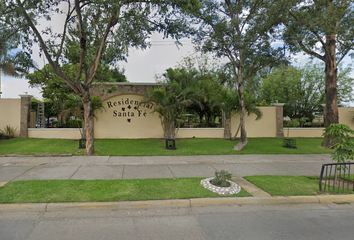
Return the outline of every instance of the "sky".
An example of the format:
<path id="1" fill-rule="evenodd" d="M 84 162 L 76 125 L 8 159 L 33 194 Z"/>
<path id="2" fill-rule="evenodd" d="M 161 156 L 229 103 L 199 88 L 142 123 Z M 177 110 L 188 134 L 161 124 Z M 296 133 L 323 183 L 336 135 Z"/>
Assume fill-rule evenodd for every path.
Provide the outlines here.
<path id="1" fill-rule="evenodd" d="M 127 58 L 127 62 L 120 62 L 119 67 L 125 69 L 125 74 L 129 82 L 142 83 L 147 83 L 145 82 L 154 83 L 155 81 L 155 75 L 164 73 L 166 69 L 176 66 L 184 57 L 189 56 L 195 53 L 193 45 L 189 39 L 181 39 L 183 46 L 177 47 L 172 39 L 163 39 L 161 35 L 157 34 L 154 34 L 151 39 L 152 46 L 145 50 L 130 49 L 129 57 Z M 38 99 L 42 99 L 39 88 L 30 88 L 27 80 L 23 78 L 15 78 L 2 75 L 1 80 L 2 98 L 19 98 L 19 95 L 26 94 L 32 95 Z M 309 60 L 308 55 L 300 54 L 295 56 L 297 65 L 302 66 Z M 34 55 L 33 57 L 39 65 L 43 65 L 43 60 Z M 351 62 L 349 56 L 344 63 L 347 64 Z M 350 75 L 354 78 L 354 72 Z"/>
<path id="2" fill-rule="evenodd" d="M 155 33 L 150 39 L 152 46 L 145 50 L 129 49 L 129 57 L 127 58 L 127 62 L 120 62 L 119 65 L 120 69 L 124 68 L 126 77 L 129 82 L 142 83 L 155 83 L 155 75 L 164 73 L 167 68 L 174 67 L 185 57 L 195 53 L 192 43 L 189 39 L 182 39 L 181 41 L 183 45 L 178 47 L 174 44 L 174 40 L 170 39 L 163 39 L 162 35 Z M 41 99 L 40 89 L 34 88 L 30 88 L 27 80 L 22 78 L 16 78 L 1 75 L 1 84 L 2 98 L 19 98 L 19 95 L 26 94 L 33 95 L 36 99 Z M 53 17 L 51 24 L 54 24 L 53 28 L 57 31 L 61 32 L 63 17 L 58 16 L 58 18 Z M 33 47 L 33 58 L 37 63 L 40 68 L 47 62 L 38 56 L 38 47 Z M 307 63 L 309 59 L 307 55 L 300 54 L 294 57 L 297 59 L 296 65 L 303 66 Z M 345 63 L 350 63 L 351 61 L 348 57 Z M 41 24 L 42 28 L 46 27 L 45 24 Z M 354 72 L 350 75 L 354 78 Z"/>
<path id="3" fill-rule="evenodd" d="M 125 74 L 129 82 L 150 82 L 155 83 L 155 74 L 162 74 L 167 69 L 171 67 L 175 67 L 179 61 L 180 61 L 185 57 L 195 53 L 193 46 L 189 39 L 182 39 L 181 41 L 183 45 L 178 47 L 174 44 L 174 40 L 170 39 L 163 39 L 161 35 L 157 34 L 154 34 L 151 39 L 152 46 L 149 49 L 143 50 L 130 49 L 129 57 L 127 58 L 127 62 L 121 61 L 118 66 L 125 69 Z M 40 100 L 41 97 L 40 90 L 35 88 L 30 88 L 27 80 L 23 78 L 16 78 L 1 75 L 2 88 L 2 98 L 19 98 L 19 95 L 26 94 L 32 95 Z M 40 66 L 41 64 L 41 60 L 35 54 L 33 57 Z"/>

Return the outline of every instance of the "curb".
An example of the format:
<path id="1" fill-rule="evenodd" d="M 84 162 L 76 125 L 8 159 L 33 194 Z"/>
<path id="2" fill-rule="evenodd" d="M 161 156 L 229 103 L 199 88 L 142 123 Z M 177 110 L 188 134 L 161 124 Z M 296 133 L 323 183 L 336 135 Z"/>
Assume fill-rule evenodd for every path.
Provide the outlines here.
<path id="1" fill-rule="evenodd" d="M 74 155 L 70 154 L 38 154 L 28 155 L 12 154 L 6 154 L 4 155 L 0 155 L 0 157 L 71 157 Z"/>
<path id="2" fill-rule="evenodd" d="M 99 202 L 77 203 L 52 203 L 8 204 L 0 204 L 0 211 L 15 211 L 38 212 L 50 212 L 74 210 L 118 210 L 141 209 L 166 208 L 186 208 L 207 206 L 228 205 L 265 205 L 288 204 L 311 204 L 315 203 L 319 204 L 334 203 L 341 204 L 350 203 L 354 203 L 354 195 L 327 195 L 325 196 L 290 196 L 268 197 L 245 197 L 239 198 L 235 197 L 231 198 L 209 198 L 164 200 L 141 201 L 119 202 Z"/>

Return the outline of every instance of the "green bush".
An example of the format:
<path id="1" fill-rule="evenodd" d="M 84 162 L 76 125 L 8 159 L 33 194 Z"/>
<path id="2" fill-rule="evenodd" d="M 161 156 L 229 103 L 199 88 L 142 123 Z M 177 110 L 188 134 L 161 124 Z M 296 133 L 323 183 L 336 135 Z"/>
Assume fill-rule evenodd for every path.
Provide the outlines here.
<path id="1" fill-rule="evenodd" d="M 232 174 L 227 171 L 223 170 L 219 171 L 221 172 L 216 171 L 215 174 L 215 178 L 212 179 L 211 182 L 214 185 L 221 187 L 228 187 L 230 185 L 226 180 L 230 179 L 232 175 Z"/>
<path id="2" fill-rule="evenodd" d="M 82 128 L 82 120 L 80 119 L 72 119 L 70 120 L 66 123 L 66 127 L 69 128 Z"/>
<path id="3" fill-rule="evenodd" d="M 312 122 L 305 122 L 303 125 L 303 127 L 312 127 L 313 126 Z"/>
<path id="4" fill-rule="evenodd" d="M 324 122 L 313 122 L 312 125 L 312 127 L 318 127 L 316 128 L 324 127 Z"/>
<path id="5" fill-rule="evenodd" d="M 6 125 L 2 131 L 0 128 L 0 130 L 3 134 L 8 136 L 12 138 L 16 137 L 15 136 L 15 133 L 18 127 L 14 128 L 9 125 Z"/>
<path id="6" fill-rule="evenodd" d="M 283 121 L 283 126 L 288 128 L 290 127 L 294 128 L 292 127 L 299 127 L 300 125 L 299 121 L 298 119 L 295 119 L 291 120 L 287 120 Z"/>
<path id="7" fill-rule="evenodd" d="M 58 121 L 53 121 L 52 124 L 53 127 L 57 127 L 61 125 L 62 124 Z"/>
<path id="8" fill-rule="evenodd" d="M 331 124 L 325 131 L 324 136 L 329 136 L 330 140 L 331 147 L 329 147 L 335 151 L 332 154 L 332 160 L 337 162 L 339 163 L 343 163 L 347 161 L 348 160 L 354 160 L 354 140 L 351 136 L 354 132 L 348 125 L 342 124 Z"/>
<path id="9" fill-rule="evenodd" d="M 312 123 L 311 122 L 311 120 L 307 117 L 303 117 L 299 119 L 300 128 L 301 127 L 305 127 L 305 124 L 308 122 Z"/>

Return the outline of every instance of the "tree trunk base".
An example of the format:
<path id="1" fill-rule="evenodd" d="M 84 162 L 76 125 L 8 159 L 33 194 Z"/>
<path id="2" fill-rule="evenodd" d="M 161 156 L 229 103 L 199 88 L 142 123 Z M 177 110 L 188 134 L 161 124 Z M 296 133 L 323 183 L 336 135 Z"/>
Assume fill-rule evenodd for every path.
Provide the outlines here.
<path id="1" fill-rule="evenodd" d="M 247 139 L 246 141 L 242 142 L 241 141 L 236 145 L 234 146 L 232 150 L 236 151 L 240 151 L 243 150 L 243 149 L 248 143 Z"/>
<path id="2" fill-rule="evenodd" d="M 321 144 L 322 147 L 326 148 L 330 148 L 333 144 L 331 144 L 330 137 L 331 136 L 325 136 L 323 142 Z"/>

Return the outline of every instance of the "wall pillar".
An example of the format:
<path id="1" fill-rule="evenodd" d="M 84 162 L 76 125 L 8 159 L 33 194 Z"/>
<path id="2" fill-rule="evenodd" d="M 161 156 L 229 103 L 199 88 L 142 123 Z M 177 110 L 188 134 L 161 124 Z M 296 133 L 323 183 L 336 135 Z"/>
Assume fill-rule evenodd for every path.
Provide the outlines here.
<path id="1" fill-rule="evenodd" d="M 283 109 L 284 103 L 273 103 L 272 105 L 276 107 L 276 137 L 278 138 L 282 138 L 284 137 L 283 124 Z"/>
<path id="2" fill-rule="evenodd" d="M 19 137 L 22 138 L 27 138 L 28 136 L 28 130 L 30 123 L 30 107 L 32 95 L 19 95 L 21 98 L 21 110 L 20 116 L 21 120 L 20 125 L 20 133 Z"/>

